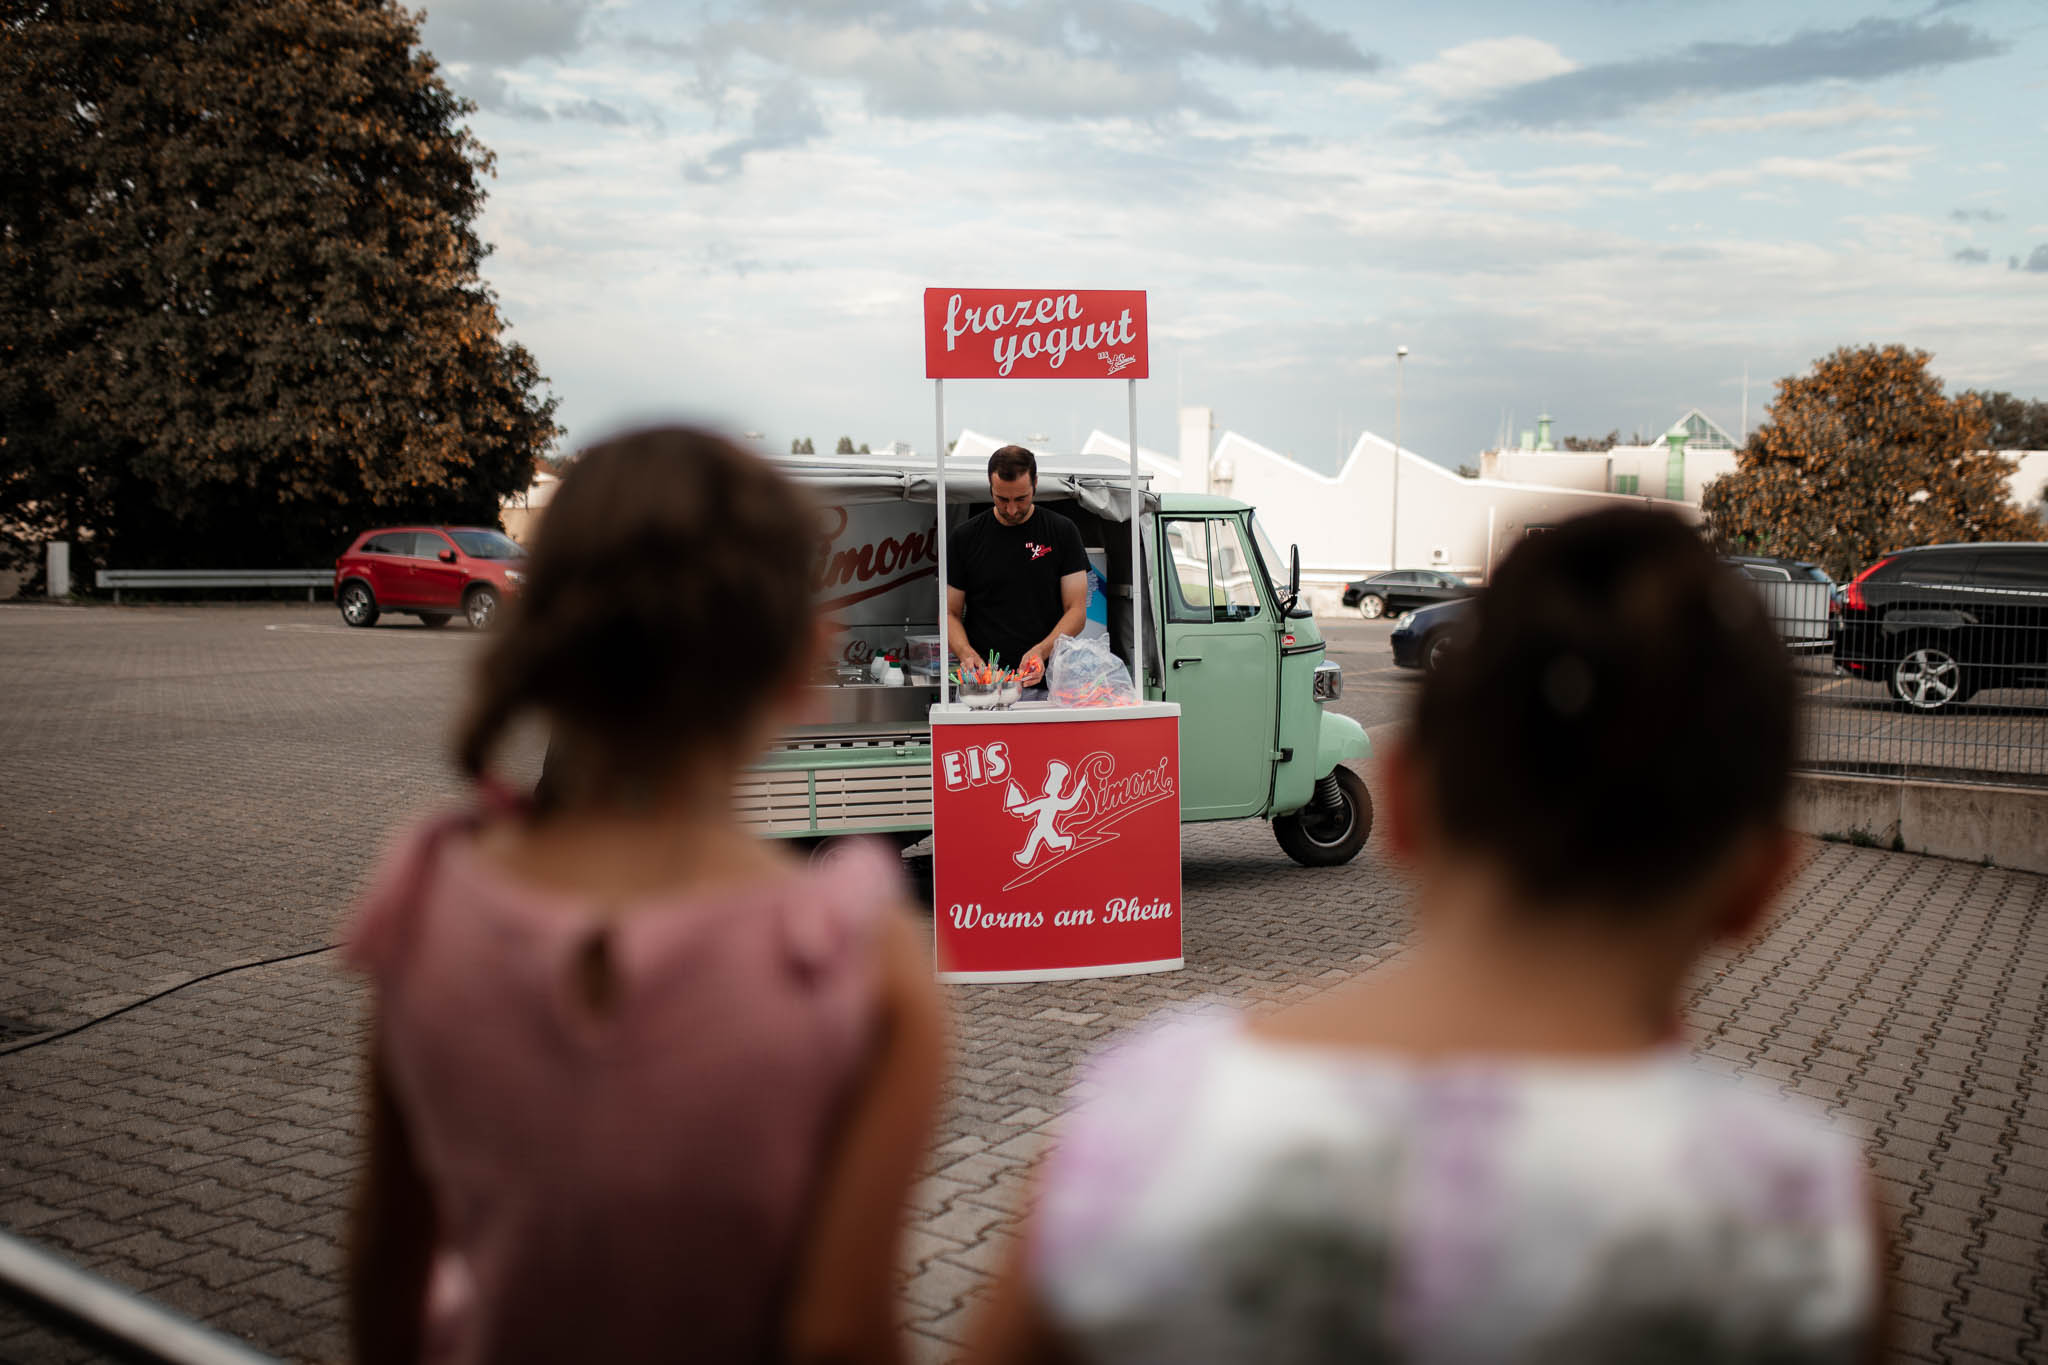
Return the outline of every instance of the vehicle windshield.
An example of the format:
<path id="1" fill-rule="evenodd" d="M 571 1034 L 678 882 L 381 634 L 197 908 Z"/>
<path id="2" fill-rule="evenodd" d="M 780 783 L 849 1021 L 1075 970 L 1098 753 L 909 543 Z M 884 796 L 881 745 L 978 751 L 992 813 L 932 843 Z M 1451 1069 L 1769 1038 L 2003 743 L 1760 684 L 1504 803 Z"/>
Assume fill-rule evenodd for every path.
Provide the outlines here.
<path id="1" fill-rule="evenodd" d="M 1284 600 L 1287 584 L 1283 576 L 1287 570 L 1287 562 L 1279 556 L 1255 512 L 1248 519 L 1257 556 L 1272 588 L 1276 600 Z"/>
<path id="2" fill-rule="evenodd" d="M 503 560 L 524 558 L 526 551 L 514 541 L 500 532 L 485 530 L 455 530 L 448 532 L 463 552 L 473 558 L 489 560 Z"/>

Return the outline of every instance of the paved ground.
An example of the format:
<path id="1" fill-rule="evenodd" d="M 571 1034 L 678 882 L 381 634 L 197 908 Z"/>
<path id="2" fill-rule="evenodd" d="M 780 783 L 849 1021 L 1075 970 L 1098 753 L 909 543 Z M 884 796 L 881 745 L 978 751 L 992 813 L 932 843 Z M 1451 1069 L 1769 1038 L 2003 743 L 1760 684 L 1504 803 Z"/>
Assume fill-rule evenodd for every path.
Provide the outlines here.
<path id="1" fill-rule="evenodd" d="M 451 793 L 440 742 L 476 640 L 463 630 L 345 632 L 326 608 L 91 609 L 0 608 L 0 848 L 0 924 L 0 1224 L 290 1358 L 340 1359 L 339 1236 L 356 1150 L 363 993 L 322 948 L 391 821 Z M 2048 878 L 1814 842 L 1772 932 L 1747 952 L 1709 964 L 1693 998 L 1693 1033 L 1713 1064 L 1761 1075 L 1823 1102 L 1864 1127 L 1884 1190 L 1899 1215 L 1897 1344 L 1902 1359 L 2048 1362 Z M 1075 1064 L 1105 1037 L 1160 1007 L 1197 998 L 1259 1002 L 1308 993 L 1399 952 L 1405 888 L 1372 849 L 1349 869 L 1309 873 L 1285 861 L 1262 824 L 1191 827 L 1187 841 L 1188 971 L 1134 980 L 956 989 L 959 1043 L 955 1080 L 918 1206 L 902 1301 L 925 1358 L 947 1359 L 977 1288 L 1004 1251 L 1029 1162 L 1043 1146 Z M 1386 666 L 1383 626 L 1344 625 L 1336 641 L 1352 683 L 1344 706 L 1377 730 L 1398 715 L 1414 683 Z M 94 1358 L 0 1308 L 0 1362 Z M 514 771 L 532 772 L 531 742 L 514 754 Z"/>

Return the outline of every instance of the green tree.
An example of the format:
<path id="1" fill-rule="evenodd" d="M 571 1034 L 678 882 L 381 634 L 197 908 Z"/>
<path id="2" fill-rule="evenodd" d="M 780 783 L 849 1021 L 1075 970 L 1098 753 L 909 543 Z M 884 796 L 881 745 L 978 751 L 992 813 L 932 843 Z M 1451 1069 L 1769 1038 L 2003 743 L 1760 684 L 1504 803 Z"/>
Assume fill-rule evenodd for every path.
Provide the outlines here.
<path id="1" fill-rule="evenodd" d="M 806 454 L 815 454 L 814 447 L 811 437 L 793 438 L 791 445 L 791 454 L 795 455 Z"/>
<path id="2" fill-rule="evenodd" d="M 2042 535 L 2040 523 L 2008 500 L 2006 481 L 2015 464 L 1984 449 L 1989 424 L 1975 396 L 1944 397 L 1940 380 L 1928 372 L 1928 353 L 1896 346 L 1839 349 L 1802 375 L 1781 380 L 1765 422 L 1753 431 L 1734 472 L 1709 485 L 1702 500 L 1712 536 L 1725 549 L 1790 556 L 1819 563 L 1840 581 L 1887 552 L 1904 546 L 1936 542 L 2026 539 Z"/>
<path id="3" fill-rule="evenodd" d="M 510 340 L 478 268 L 486 250 L 472 231 L 492 158 L 460 124 L 473 106 L 452 94 L 419 44 L 416 17 L 386 0 L 81 0 L 14 6 L 0 23 L 0 233 L 0 519 L 16 537 L 84 540 L 83 558 L 104 565 L 296 566 L 326 562 L 355 529 L 386 519 L 497 523 L 500 497 L 522 487 L 560 432 L 531 355 Z"/>
<path id="4" fill-rule="evenodd" d="M 854 444 L 850 437 L 842 435 L 838 440 L 835 449 L 835 454 L 847 455 L 856 453 Z"/>
<path id="5" fill-rule="evenodd" d="M 1620 433 L 1617 428 L 1603 437 L 1589 438 L 1569 435 L 1562 440 L 1561 447 L 1564 451 L 1581 452 L 1600 452 L 1608 450 L 1620 443 Z"/>

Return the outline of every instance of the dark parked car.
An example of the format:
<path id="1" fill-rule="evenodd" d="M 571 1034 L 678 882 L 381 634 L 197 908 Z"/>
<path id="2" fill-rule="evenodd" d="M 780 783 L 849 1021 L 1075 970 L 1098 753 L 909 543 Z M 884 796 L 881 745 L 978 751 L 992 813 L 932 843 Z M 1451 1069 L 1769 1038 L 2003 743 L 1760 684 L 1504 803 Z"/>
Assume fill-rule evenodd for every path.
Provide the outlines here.
<path id="1" fill-rule="evenodd" d="M 489 626 L 504 598 L 517 595 L 525 580 L 525 550 L 500 531 L 487 528 L 441 527 L 395 527 L 364 532 L 336 562 L 334 593 L 344 621 L 352 627 L 372 627 L 384 612 L 412 613 L 428 626 L 440 626 L 459 613 L 478 629 Z"/>
<path id="2" fill-rule="evenodd" d="M 1456 575 L 1425 570 L 1383 572 L 1347 583 L 1342 600 L 1345 607 L 1355 607 L 1366 619 L 1375 619 L 1385 614 L 1401 612 L 1468 596 L 1475 590 Z"/>
<path id="3" fill-rule="evenodd" d="M 1830 648 L 1836 586 L 1824 570 L 1809 562 L 1777 557 L 1731 555 L 1722 558 L 1755 585 L 1788 648 L 1804 652 L 1821 652 Z"/>
<path id="4" fill-rule="evenodd" d="M 1986 543 L 1931 546 L 1898 551 L 1875 562 L 1842 589 L 1834 653 L 1837 664 L 1855 677 L 1887 685 L 1896 701 L 1930 714 L 1967 701 L 1981 690 L 2035 685 L 2048 680 L 2048 543 Z"/>
<path id="5" fill-rule="evenodd" d="M 1472 599 L 1467 597 L 1420 608 L 1404 614 L 1397 622 L 1390 639 L 1395 663 L 1400 667 L 1434 671 L 1456 646 L 1458 629 L 1473 605 Z"/>

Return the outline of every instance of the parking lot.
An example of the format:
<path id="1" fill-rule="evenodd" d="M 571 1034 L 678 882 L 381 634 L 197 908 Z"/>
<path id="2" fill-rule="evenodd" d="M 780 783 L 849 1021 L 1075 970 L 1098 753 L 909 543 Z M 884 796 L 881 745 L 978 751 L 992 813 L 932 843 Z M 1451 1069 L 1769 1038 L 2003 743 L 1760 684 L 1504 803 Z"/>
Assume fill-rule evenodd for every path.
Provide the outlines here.
<path id="1" fill-rule="evenodd" d="M 357 1151 L 364 993 L 333 953 L 338 923 L 387 830 L 409 812 L 459 797 L 443 747 L 478 637 L 396 621 L 368 632 L 346 630 L 330 606 L 112 608 L 0 607 L 0 828 L 9 867 L 0 890 L 0 1225 L 289 1359 L 342 1359 L 340 1241 Z M 1709 1065 L 1749 1073 L 1824 1104 L 1865 1135 L 1882 1193 L 1898 1219 L 1896 1349 L 1901 1359 L 1962 1362 L 2048 1360 L 2048 877 L 1810 841 L 1775 922 L 1756 944 L 1708 963 L 1693 992 L 1689 1031 Z M 956 1063 L 902 1270 L 902 1310 L 923 1359 L 949 1359 L 988 1272 L 1008 1252 L 1031 1162 L 1049 1141 L 1075 1065 L 1106 1038 L 1157 1010 L 1207 1000 L 1261 1007 L 1312 992 L 1399 954 L 1406 939 L 1406 884 L 1374 839 L 1353 865 L 1319 872 L 1294 866 L 1261 823 L 1186 828 L 1186 971 L 1131 979 L 954 989 Z M 1332 654 L 1348 671 L 1342 707 L 1383 741 L 1395 730 L 1418 680 L 1390 663 L 1386 623 L 1332 622 Z M 39 1362 L 97 1358 L 9 1309 L 0 1309 L 0 1361 Z M 513 747 L 511 776 L 532 777 L 538 748 L 530 735 Z M 1818 703 L 1862 718 L 1856 700 Z"/>

